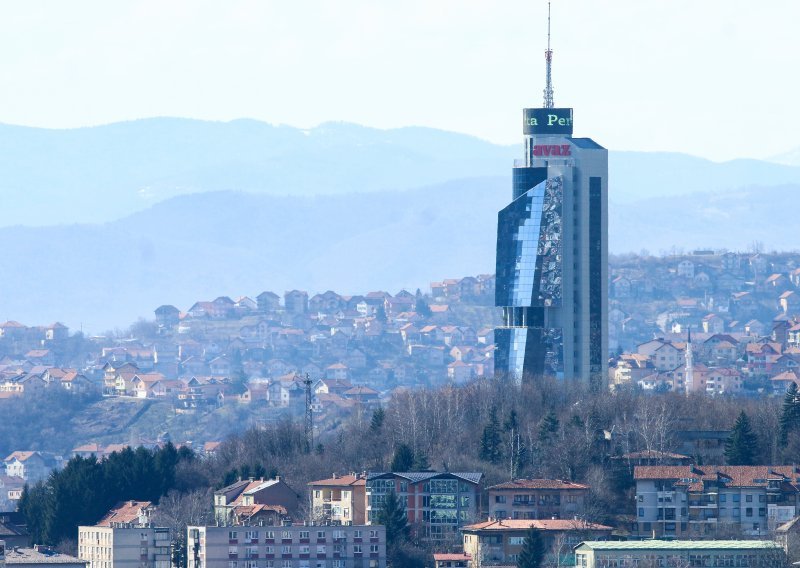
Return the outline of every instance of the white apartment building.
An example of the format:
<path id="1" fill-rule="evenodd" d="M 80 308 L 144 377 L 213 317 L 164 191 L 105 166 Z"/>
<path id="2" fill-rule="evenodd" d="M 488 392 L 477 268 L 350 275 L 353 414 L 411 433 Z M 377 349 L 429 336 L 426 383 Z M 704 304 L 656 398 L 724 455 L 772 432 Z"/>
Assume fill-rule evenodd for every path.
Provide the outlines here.
<path id="1" fill-rule="evenodd" d="M 171 558 L 170 536 L 168 528 L 142 527 L 126 524 L 113 524 L 109 526 L 79 526 L 78 553 L 79 558 L 86 561 L 89 568 L 171 568 Z"/>
<path id="2" fill-rule="evenodd" d="M 217 527 L 191 526 L 187 528 L 187 565 L 191 568 L 386 568 L 386 542 L 385 527 L 378 525 L 290 525 L 286 526 L 253 526 Z"/>

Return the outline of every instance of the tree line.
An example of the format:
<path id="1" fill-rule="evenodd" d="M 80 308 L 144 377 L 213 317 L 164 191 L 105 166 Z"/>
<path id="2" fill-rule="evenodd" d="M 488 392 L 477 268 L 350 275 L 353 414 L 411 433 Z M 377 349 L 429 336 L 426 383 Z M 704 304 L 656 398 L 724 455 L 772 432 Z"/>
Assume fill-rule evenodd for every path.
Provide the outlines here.
<path id="1" fill-rule="evenodd" d="M 33 542 L 55 546 L 64 545 L 65 541 L 77 541 L 77 526 L 95 524 L 117 503 L 128 500 L 151 501 L 155 503 L 170 490 L 178 488 L 186 490 L 193 489 L 191 479 L 180 475 L 181 465 L 194 461 L 195 457 L 192 451 L 184 448 L 178 450 L 170 442 L 158 449 L 152 450 L 141 447 L 134 449 L 129 447 L 114 453 L 104 460 L 99 460 L 94 456 L 86 458 L 78 456 L 72 458 L 62 470 L 52 472 L 48 478 L 30 486 L 25 486 L 19 504 L 19 510 L 25 520 Z"/>

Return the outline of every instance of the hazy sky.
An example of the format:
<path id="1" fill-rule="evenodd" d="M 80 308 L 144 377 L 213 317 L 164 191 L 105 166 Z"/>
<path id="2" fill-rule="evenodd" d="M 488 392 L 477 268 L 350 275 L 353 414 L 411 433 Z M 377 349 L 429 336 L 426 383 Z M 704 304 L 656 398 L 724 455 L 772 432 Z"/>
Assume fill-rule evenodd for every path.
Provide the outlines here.
<path id="1" fill-rule="evenodd" d="M 472 134 L 495 142 L 510 143 L 520 140 L 522 106 L 540 106 L 543 86 L 546 4 L 543 0 L 506 1 L 432 0 L 250 1 L 0 0 L 0 122 L 62 128 L 165 115 L 221 120 L 245 117 L 305 127 L 334 119 L 378 127 L 427 126 Z M 575 107 L 576 135 L 591 136 L 611 149 L 681 151 L 720 160 L 741 157 L 767 157 L 800 146 L 800 0 L 554 0 L 553 7 L 554 78 L 556 105 Z"/>

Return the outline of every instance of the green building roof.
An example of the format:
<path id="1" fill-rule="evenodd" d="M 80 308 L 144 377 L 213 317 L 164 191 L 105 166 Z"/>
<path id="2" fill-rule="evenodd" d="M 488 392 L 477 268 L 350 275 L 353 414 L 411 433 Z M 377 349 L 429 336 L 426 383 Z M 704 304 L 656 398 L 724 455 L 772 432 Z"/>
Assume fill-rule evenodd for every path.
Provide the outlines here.
<path id="1" fill-rule="evenodd" d="M 644 540 L 640 541 L 585 541 L 577 546 L 576 550 L 586 547 L 595 550 L 731 550 L 754 549 L 771 549 L 780 548 L 777 543 L 767 540 Z"/>

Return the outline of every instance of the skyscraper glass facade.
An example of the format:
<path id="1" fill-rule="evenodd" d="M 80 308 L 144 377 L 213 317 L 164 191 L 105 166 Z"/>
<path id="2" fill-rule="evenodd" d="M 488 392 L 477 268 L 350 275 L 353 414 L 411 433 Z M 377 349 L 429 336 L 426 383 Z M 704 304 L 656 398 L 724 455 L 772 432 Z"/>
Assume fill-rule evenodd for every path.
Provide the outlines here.
<path id="1" fill-rule="evenodd" d="M 513 195 L 511 203 L 498 213 L 496 272 L 496 305 L 503 309 L 503 324 L 495 330 L 495 371 L 521 379 L 545 376 L 603 381 L 607 352 L 607 284 L 606 203 L 607 151 L 590 139 L 572 137 L 572 109 L 526 109 L 524 113 L 525 160 L 513 169 Z M 554 131 L 549 124 L 565 124 Z"/>

